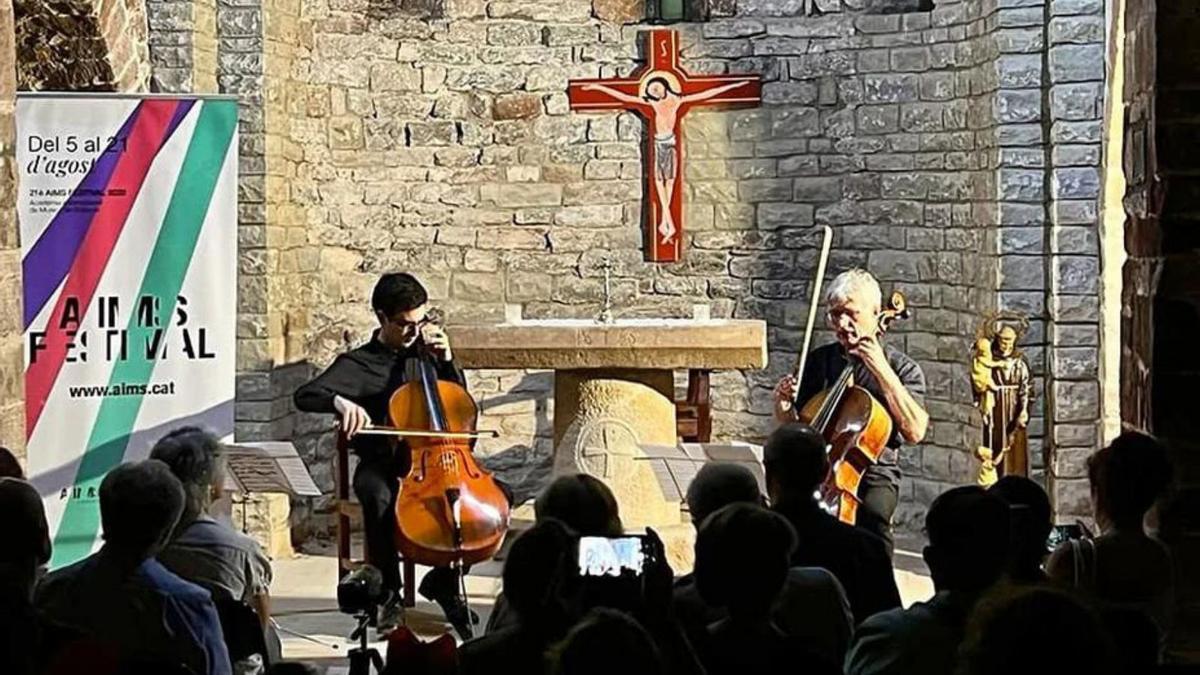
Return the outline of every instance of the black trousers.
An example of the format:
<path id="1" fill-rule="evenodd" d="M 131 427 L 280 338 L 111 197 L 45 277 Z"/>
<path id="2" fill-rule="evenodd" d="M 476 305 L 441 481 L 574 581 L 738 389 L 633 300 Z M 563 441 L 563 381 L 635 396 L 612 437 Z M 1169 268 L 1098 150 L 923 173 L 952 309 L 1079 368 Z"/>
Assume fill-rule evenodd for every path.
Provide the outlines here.
<path id="1" fill-rule="evenodd" d="M 353 489 L 362 506 L 368 563 L 379 569 L 383 577 L 384 588 L 399 594 L 403 586 L 395 540 L 395 503 L 399 492 L 400 480 L 408 466 L 401 466 L 392 454 L 361 454 L 353 478 Z M 459 587 L 459 575 L 453 568 L 434 568 L 424 577 L 419 590 L 430 601 L 447 601 L 453 598 Z"/>
<path id="2" fill-rule="evenodd" d="M 884 541 L 889 558 L 894 554 L 894 536 L 892 520 L 898 501 L 898 485 L 888 481 L 868 481 L 860 486 L 859 496 L 862 501 L 858 509 L 856 525 L 861 528 L 879 537 Z"/>

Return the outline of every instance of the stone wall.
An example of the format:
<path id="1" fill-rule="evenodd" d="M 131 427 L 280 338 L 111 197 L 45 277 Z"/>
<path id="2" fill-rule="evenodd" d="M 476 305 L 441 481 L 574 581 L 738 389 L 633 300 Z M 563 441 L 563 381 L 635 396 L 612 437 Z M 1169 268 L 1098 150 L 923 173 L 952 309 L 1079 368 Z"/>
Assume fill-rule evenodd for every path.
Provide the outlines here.
<path id="1" fill-rule="evenodd" d="M 20 298 L 20 253 L 15 209 L 16 193 L 14 106 L 16 89 L 16 64 L 14 22 L 12 0 L 0 0 L 0 297 L 8 299 Z M 22 332 L 20 303 L 6 300 L 0 308 L 0 411 L 0 444 L 14 450 L 20 458 L 24 456 L 24 430 Z"/>
<path id="2" fill-rule="evenodd" d="M 1200 564 L 1200 441 L 1200 425 L 1186 394 L 1200 383 L 1200 359 L 1193 348 L 1195 334 L 1200 328 L 1200 283 L 1195 270 L 1200 258 L 1200 240 L 1196 236 L 1200 207 L 1200 161 L 1191 150 L 1200 120 L 1194 93 L 1200 81 L 1196 68 L 1200 55 L 1195 36 L 1200 28 L 1200 9 L 1191 4 L 1131 2 L 1131 13 L 1136 12 L 1144 32 L 1147 26 L 1157 35 L 1141 56 L 1153 55 L 1153 60 L 1135 61 L 1147 86 L 1139 91 L 1143 101 L 1153 100 L 1153 114 L 1144 128 L 1156 162 L 1147 165 L 1147 172 L 1155 170 L 1165 185 L 1165 198 L 1157 198 L 1150 188 L 1147 209 L 1158 217 L 1138 222 L 1139 264 L 1157 273 L 1151 283 L 1137 289 L 1147 292 L 1133 317 L 1140 347 L 1152 344 L 1152 357 L 1138 365 L 1149 366 L 1150 384 L 1149 428 L 1169 445 L 1176 468 L 1176 492 L 1162 508 L 1159 519 L 1164 540 L 1171 546 L 1180 574 L 1175 597 L 1180 610 L 1172 636 L 1171 652 L 1197 660 L 1200 656 L 1200 576 L 1194 572 Z"/>
<path id="3" fill-rule="evenodd" d="M 146 0 L 146 8 L 150 28 L 149 55 L 153 65 L 152 87 L 154 91 L 173 93 L 211 93 L 217 91 L 217 45 L 216 0 Z"/>
<path id="4" fill-rule="evenodd" d="M 1050 0 L 1047 4 L 1047 67 L 1043 70 L 1044 110 L 1042 127 L 1049 135 L 1044 146 L 1045 186 L 1048 207 L 1045 267 L 1048 361 L 1046 404 L 1052 427 L 1053 457 L 1049 485 L 1058 518 L 1063 521 L 1091 514 L 1085 460 L 1093 452 L 1100 436 L 1100 324 L 1101 268 L 1098 217 L 1101 200 L 1101 144 L 1103 133 L 1106 46 L 1103 0 Z"/>
<path id="5" fill-rule="evenodd" d="M 14 4 L 16 24 L 18 86 L 23 91 L 145 91 L 149 85 L 150 65 L 147 42 L 148 26 L 144 0 L 16 0 Z"/>
<path id="6" fill-rule="evenodd" d="M 1080 511 L 1078 467 L 1098 417 L 1097 174 L 1103 69 L 1101 7 L 1092 0 L 949 0 L 925 11 L 826 0 L 818 17 L 799 16 L 800 2 L 740 0 L 734 16 L 675 26 L 683 35 L 684 66 L 693 72 L 752 72 L 764 75 L 764 105 L 755 110 L 692 113 L 687 120 L 686 251 L 679 265 L 645 264 L 641 254 L 642 124 L 634 115 L 580 115 L 569 112 L 565 92 L 568 78 L 625 75 L 641 64 L 641 3 L 606 0 L 383 2 L 376 0 L 217 0 L 215 13 L 218 89 L 242 96 L 238 432 L 241 437 L 294 437 L 323 486 L 329 489 L 330 420 L 293 414 L 288 398 L 295 385 L 351 345 L 366 339 L 373 324 L 367 295 L 380 272 L 417 270 L 453 323 L 501 321 L 507 304 L 520 304 L 526 317 L 594 317 L 602 289 L 598 261 L 613 257 L 618 316 L 690 316 L 694 304 L 708 304 L 713 315 L 767 320 L 771 365 L 763 372 L 715 374 L 715 435 L 758 440 L 772 428 L 770 389 L 794 358 L 807 309 L 817 236 L 812 226 L 830 224 L 837 235 L 830 274 L 857 264 L 908 294 L 915 316 L 891 338 L 922 362 L 929 380 L 932 430 L 925 444 L 904 454 L 901 520 L 910 523 L 940 490 L 972 478 L 978 430 L 967 378 L 968 347 L 983 313 L 994 308 L 1024 310 L 1033 321 L 1024 345 L 1037 378 L 1031 445 L 1038 476 L 1051 440 L 1063 449 L 1051 471 L 1065 516 Z M 527 496 L 549 471 L 552 383 L 548 373 L 477 371 L 468 375 L 484 409 L 484 425 L 504 432 L 480 452 Z M 196 49 L 177 36 L 210 0 L 154 0 L 157 81 L 196 72 Z M 716 15 L 735 7 L 717 2 Z"/>
<path id="7" fill-rule="evenodd" d="M 905 454 L 904 519 L 910 519 L 943 488 L 970 479 L 974 468 L 965 449 L 977 440 L 965 363 L 981 310 L 1025 297 L 996 294 L 998 239 L 992 226 L 1008 213 L 995 206 L 1004 174 L 996 170 L 1007 139 L 993 112 L 1001 104 L 1022 123 L 1041 102 L 1001 101 L 997 20 L 1007 12 L 985 2 L 947 2 L 932 11 L 881 16 L 834 10 L 822 17 L 797 17 L 788 3 L 746 0 L 736 18 L 681 26 L 685 65 L 691 72 L 757 72 L 765 77 L 762 109 L 725 113 L 693 113 L 687 120 L 687 248 L 681 264 L 658 265 L 642 262 L 640 216 L 642 124 L 632 115 L 583 116 L 567 111 L 566 79 L 626 74 L 638 66 L 638 27 L 597 20 L 588 2 L 448 2 L 443 20 L 375 12 L 366 0 L 306 0 L 302 13 L 313 40 L 299 51 L 296 72 L 308 104 L 294 121 L 293 138 L 304 151 L 293 193 L 311 197 L 309 237 L 321 245 L 319 279 L 306 344 L 316 366 L 367 334 L 373 320 L 365 301 L 376 275 L 393 269 L 417 269 L 453 322 L 500 321 L 507 303 L 520 304 L 530 317 L 594 316 L 601 290 L 597 263 L 604 252 L 614 256 L 619 316 L 689 316 L 694 303 L 708 303 L 714 315 L 767 320 L 771 366 L 762 372 L 715 375 L 715 435 L 760 440 L 770 429 L 770 387 L 791 365 L 803 325 L 815 257 L 814 224 L 831 224 L 837 233 L 831 272 L 862 265 L 909 295 L 915 318 L 892 338 L 921 361 L 932 384 L 928 399 L 935 422 L 928 443 Z M 544 474 L 550 448 L 549 377 L 538 373 L 471 372 L 484 411 L 484 424 L 505 434 L 483 452 L 521 479 Z M 1005 52 L 1037 51 L 1038 24 L 1010 33 Z"/>

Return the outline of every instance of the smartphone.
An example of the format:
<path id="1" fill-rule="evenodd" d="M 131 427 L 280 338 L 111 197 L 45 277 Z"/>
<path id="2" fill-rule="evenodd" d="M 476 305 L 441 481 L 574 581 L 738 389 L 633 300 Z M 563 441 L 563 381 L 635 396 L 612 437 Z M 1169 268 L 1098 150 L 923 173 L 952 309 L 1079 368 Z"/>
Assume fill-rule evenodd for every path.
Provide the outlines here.
<path id="1" fill-rule="evenodd" d="M 1068 541 L 1072 540 L 1081 539 L 1088 535 L 1081 523 L 1076 523 L 1064 525 L 1057 525 L 1053 527 L 1047 539 L 1046 545 L 1049 552 L 1055 551 L 1059 546 Z"/>
<path id="2" fill-rule="evenodd" d="M 644 536 L 601 537 L 585 536 L 579 539 L 577 564 L 579 575 L 583 577 L 642 577 L 647 561 L 647 542 Z"/>

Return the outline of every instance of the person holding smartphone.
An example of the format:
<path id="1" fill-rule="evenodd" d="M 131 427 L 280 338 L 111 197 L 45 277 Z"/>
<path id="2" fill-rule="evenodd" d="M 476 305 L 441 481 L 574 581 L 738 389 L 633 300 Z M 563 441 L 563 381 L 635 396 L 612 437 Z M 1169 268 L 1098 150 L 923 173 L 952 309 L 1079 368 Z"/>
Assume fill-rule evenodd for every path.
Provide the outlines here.
<path id="1" fill-rule="evenodd" d="M 379 569 L 390 597 L 379 617 L 378 628 L 382 632 L 399 625 L 401 580 L 395 542 L 395 505 L 401 480 L 411 468 L 411 455 L 406 444 L 383 436 L 358 434 L 370 425 L 387 423 L 389 401 L 394 392 L 415 376 L 419 341 L 423 341 L 436 356 L 435 369 L 439 379 L 467 386 L 463 372 L 454 364 L 448 335 L 430 320 L 427 291 L 415 277 L 406 273 L 388 273 L 379 278 L 370 300 L 379 325 L 367 343 L 337 357 L 325 371 L 295 392 L 294 401 L 300 411 L 337 414 L 341 429 L 359 460 L 353 479 L 354 491 L 362 506 L 369 564 Z M 427 598 L 438 603 L 460 635 L 467 639 L 472 635 L 470 610 L 458 592 L 458 574 L 450 568 L 436 568 L 426 575 L 419 590 Z"/>

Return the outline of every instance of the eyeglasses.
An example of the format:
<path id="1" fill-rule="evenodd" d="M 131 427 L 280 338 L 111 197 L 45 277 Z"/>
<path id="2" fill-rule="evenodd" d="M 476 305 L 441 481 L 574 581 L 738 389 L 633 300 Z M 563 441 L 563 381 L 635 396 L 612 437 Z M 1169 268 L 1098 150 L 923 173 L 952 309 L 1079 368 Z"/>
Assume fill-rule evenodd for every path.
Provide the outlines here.
<path id="1" fill-rule="evenodd" d="M 442 314 L 440 310 L 436 308 L 429 308 L 423 318 L 415 322 L 397 318 L 389 318 L 388 321 L 405 331 L 418 330 L 427 325 L 440 323 L 442 318 Z"/>

